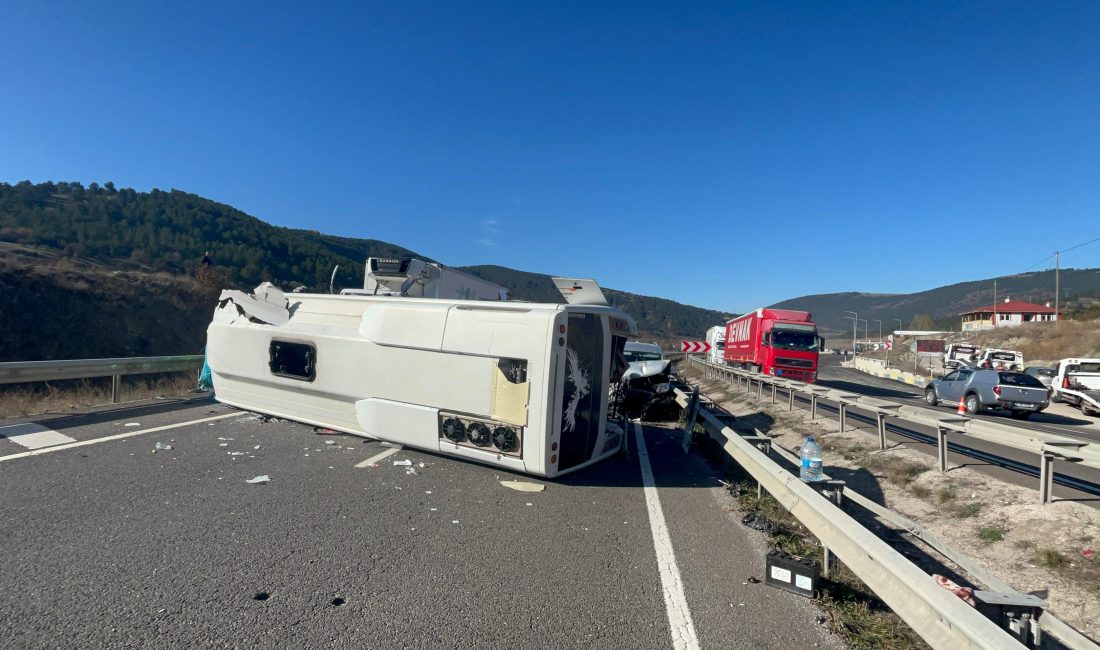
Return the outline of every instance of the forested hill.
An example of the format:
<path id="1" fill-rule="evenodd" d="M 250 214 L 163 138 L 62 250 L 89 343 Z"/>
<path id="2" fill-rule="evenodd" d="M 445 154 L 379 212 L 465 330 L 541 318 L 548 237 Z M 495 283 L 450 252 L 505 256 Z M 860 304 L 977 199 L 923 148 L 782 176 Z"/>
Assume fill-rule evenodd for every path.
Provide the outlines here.
<path id="1" fill-rule="evenodd" d="M 84 187 L 79 183 L 20 183 L 13 185 L 0 183 L 0 240 L 58 249 L 68 256 L 96 259 L 126 268 L 191 275 L 207 250 L 211 251 L 216 264 L 227 273 L 230 283 L 253 286 L 264 279 L 285 287 L 302 283 L 317 289 L 327 288 L 333 267 L 339 263 L 346 286 L 356 279 L 360 284 L 366 255 L 402 257 L 416 255 L 411 251 L 382 241 L 335 237 L 311 231 L 275 227 L 230 206 L 177 190 L 144 192 L 115 188 L 112 183 Z"/>
<path id="2" fill-rule="evenodd" d="M 35 268 L 34 296 L 24 296 L 19 300 L 30 309 L 37 304 L 71 303 L 81 291 L 92 297 L 107 286 L 106 280 L 85 276 L 96 268 L 123 272 L 127 276 L 157 274 L 190 283 L 205 252 L 209 250 L 226 286 L 250 289 L 265 280 L 287 289 L 303 284 L 313 290 L 327 291 L 333 266 L 340 265 L 336 287 L 362 286 L 363 264 L 367 256 L 432 258 L 384 241 L 331 236 L 314 231 L 276 227 L 225 204 L 177 190 L 142 192 L 105 185 L 62 182 L 0 183 L 0 242 L 8 242 L 8 263 L 0 266 L 0 272 L 17 276 L 16 268 Z M 613 303 L 633 315 L 646 338 L 670 342 L 679 337 L 701 337 L 709 326 L 723 322 L 727 315 L 662 299 L 606 290 Z M 191 338 L 162 341 L 151 333 L 140 348 L 105 344 L 87 351 L 49 349 L 49 356 L 123 356 L 127 354 L 174 354 L 199 350 L 208 314 L 205 305 L 185 330 L 196 330 Z M 562 302 L 548 276 L 493 266 L 477 266 L 464 269 L 510 288 L 515 299 Z M 42 292 L 48 292 L 48 266 L 66 260 L 82 265 L 79 273 L 66 269 L 64 289 L 42 303 Z M 31 286 L 29 278 L 10 277 L 0 284 L 12 291 Z M 33 260 L 14 263 L 15 250 L 35 251 Z M 12 343 L 22 359 L 47 358 Z M 159 281 L 141 284 L 152 294 L 169 284 Z M 0 361 L 13 360 L 0 349 Z"/>

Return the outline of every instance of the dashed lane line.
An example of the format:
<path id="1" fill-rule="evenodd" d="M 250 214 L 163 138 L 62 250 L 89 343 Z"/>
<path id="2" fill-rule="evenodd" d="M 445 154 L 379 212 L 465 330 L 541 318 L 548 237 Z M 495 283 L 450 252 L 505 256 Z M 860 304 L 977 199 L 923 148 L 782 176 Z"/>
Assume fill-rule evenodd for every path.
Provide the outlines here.
<path id="1" fill-rule="evenodd" d="M 46 447 L 0 457 L 0 462 L 33 456 L 85 446 L 110 441 L 123 439 L 145 434 L 167 430 L 239 416 L 239 412 L 230 413 L 178 423 L 145 429 L 93 439 Z"/>
<path id="2" fill-rule="evenodd" d="M 403 449 L 399 447 L 388 449 L 357 464 L 353 467 L 359 468 L 363 468 L 378 462 L 402 450 Z"/>
<path id="3" fill-rule="evenodd" d="M 698 650 L 700 647 L 686 599 L 684 589 L 670 537 L 663 514 L 658 493 L 650 463 L 641 424 L 635 420 L 634 427 L 643 482 L 643 487 L 660 578 L 673 644 L 674 650 Z"/>
<path id="4" fill-rule="evenodd" d="M 6 439 L 29 449 L 36 449 L 66 443 L 75 442 L 76 439 L 58 432 L 35 422 L 29 422 L 20 424 L 0 427 L 0 438 Z"/>

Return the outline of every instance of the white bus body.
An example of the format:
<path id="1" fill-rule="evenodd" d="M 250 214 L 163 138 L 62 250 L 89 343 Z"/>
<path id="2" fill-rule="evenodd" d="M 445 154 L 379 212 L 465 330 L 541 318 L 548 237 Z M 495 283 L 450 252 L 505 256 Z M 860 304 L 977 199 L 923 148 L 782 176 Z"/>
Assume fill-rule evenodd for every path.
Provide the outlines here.
<path id="1" fill-rule="evenodd" d="M 252 293 L 224 291 L 208 330 L 207 358 L 217 400 L 245 409 L 549 478 L 590 465 L 617 452 L 626 438 L 621 427 L 607 422 L 610 384 L 618 381 L 623 369 L 622 346 L 637 330 L 631 317 L 615 309 L 601 306 L 469 301 L 357 295 L 285 294 L 266 283 Z"/>
<path id="2" fill-rule="evenodd" d="M 460 300 L 508 300 L 508 292 L 505 288 L 467 273 L 436 263 L 410 258 L 371 258 L 366 260 L 363 289 L 343 289 L 341 295 L 365 295 L 398 296 Z"/>

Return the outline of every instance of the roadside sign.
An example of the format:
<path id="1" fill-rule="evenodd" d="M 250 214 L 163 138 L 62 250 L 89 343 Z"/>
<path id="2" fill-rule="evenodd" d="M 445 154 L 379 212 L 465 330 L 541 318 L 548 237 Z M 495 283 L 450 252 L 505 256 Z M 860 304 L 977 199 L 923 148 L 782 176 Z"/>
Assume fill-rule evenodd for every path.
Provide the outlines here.
<path id="1" fill-rule="evenodd" d="M 883 349 L 888 351 L 892 349 L 892 343 L 891 341 L 887 341 L 882 344 L 883 345 Z"/>
<path id="2" fill-rule="evenodd" d="M 703 341 L 699 341 L 681 340 L 681 352 L 690 354 L 710 352 L 712 346 L 708 343 Z"/>

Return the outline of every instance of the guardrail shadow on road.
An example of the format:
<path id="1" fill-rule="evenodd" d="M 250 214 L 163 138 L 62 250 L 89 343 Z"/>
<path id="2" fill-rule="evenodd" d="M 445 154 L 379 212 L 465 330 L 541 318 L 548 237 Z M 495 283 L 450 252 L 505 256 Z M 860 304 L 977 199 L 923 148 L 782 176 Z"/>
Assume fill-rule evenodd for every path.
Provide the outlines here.
<path id="1" fill-rule="evenodd" d="M 162 414 L 180 410 L 183 407 L 199 406 L 204 404 L 217 405 L 210 394 L 201 396 L 180 396 L 161 399 L 153 403 L 121 406 L 115 405 L 90 411 L 70 413 L 48 413 L 22 417 L 16 417 L 0 420 L 0 426 L 19 424 L 31 422 L 46 426 L 55 431 L 99 424 L 126 419 L 131 419 Z"/>

